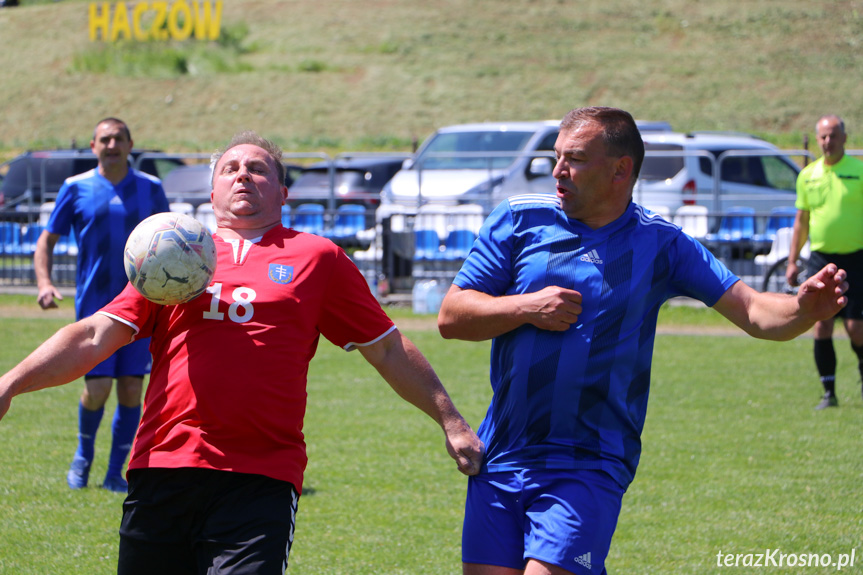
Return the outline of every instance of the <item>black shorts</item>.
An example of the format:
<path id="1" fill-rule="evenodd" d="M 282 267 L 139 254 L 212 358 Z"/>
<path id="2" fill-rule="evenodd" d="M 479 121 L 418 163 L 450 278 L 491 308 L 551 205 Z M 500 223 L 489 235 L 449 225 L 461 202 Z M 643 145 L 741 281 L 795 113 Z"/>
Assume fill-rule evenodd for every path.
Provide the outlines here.
<path id="1" fill-rule="evenodd" d="M 284 575 L 293 538 L 298 499 L 297 490 L 289 483 L 262 476 L 204 469 L 134 469 L 128 473 L 129 494 L 124 503 L 120 535 L 118 575 L 194 575 L 198 574 L 241 575 Z"/>
<path id="2" fill-rule="evenodd" d="M 848 299 L 848 305 L 836 316 L 851 319 L 863 319 L 863 250 L 847 254 L 835 254 L 813 251 L 810 255 L 807 269 L 810 276 L 819 271 L 829 263 L 833 263 L 847 272 L 849 288 L 845 295 Z"/>

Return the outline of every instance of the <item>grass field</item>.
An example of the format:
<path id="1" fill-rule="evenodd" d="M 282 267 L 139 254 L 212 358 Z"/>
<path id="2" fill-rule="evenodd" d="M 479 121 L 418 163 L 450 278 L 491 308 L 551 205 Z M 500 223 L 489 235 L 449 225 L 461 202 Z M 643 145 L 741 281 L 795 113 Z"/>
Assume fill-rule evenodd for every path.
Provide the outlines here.
<path id="1" fill-rule="evenodd" d="M 717 553 L 753 554 L 779 548 L 783 553 L 843 554 L 856 550 L 856 573 L 863 562 L 863 464 L 859 455 L 863 406 L 857 372 L 847 340 L 838 340 L 840 409 L 813 412 L 819 393 L 811 358 L 811 340 L 804 337 L 782 345 L 729 335 L 717 329 L 725 321 L 709 310 L 677 307 L 664 310 L 656 348 L 652 391 L 640 472 L 627 494 L 608 565 L 610 573 L 643 574 L 746 572 L 748 568 L 717 567 Z M 425 416 L 398 398 L 363 360 L 323 341 L 311 368 L 306 429 L 310 459 L 289 574 L 448 574 L 460 572 L 460 533 L 465 482 L 445 453 L 440 430 Z M 76 404 L 80 383 L 17 397 L 0 429 L 0 574 L 114 573 L 122 496 L 94 488 L 72 493 L 65 485 L 64 474 L 75 446 Z M 434 364 L 460 409 L 473 426 L 478 426 L 489 400 L 487 344 L 444 342 L 427 322 L 400 308 L 390 311 Z M 34 313 L 30 297 L 0 295 L 0 372 L 5 371 L 68 320 Z M 101 480 L 110 435 L 103 421 L 92 478 Z M 798 573 L 823 573 L 833 569 L 797 569 Z M 690 335 L 696 326 L 714 335 Z M 758 572 L 781 573 L 789 569 L 767 568 Z"/>

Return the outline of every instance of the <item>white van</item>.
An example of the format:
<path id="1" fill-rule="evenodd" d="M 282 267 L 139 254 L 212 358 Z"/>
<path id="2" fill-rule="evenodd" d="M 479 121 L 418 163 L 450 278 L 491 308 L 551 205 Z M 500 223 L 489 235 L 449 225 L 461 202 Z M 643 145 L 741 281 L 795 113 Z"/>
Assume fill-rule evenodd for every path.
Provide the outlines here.
<path id="1" fill-rule="evenodd" d="M 393 204 L 415 209 L 426 203 L 453 205 L 469 203 L 480 204 L 487 213 L 508 196 L 525 193 L 555 193 L 556 185 L 552 173 L 554 158 L 553 148 L 558 135 L 559 121 L 505 122 L 456 125 L 442 128 L 425 141 L 414 158 L 405 161 L 403 168 L 387 183 L 381 194 L 381 205 Z"/>

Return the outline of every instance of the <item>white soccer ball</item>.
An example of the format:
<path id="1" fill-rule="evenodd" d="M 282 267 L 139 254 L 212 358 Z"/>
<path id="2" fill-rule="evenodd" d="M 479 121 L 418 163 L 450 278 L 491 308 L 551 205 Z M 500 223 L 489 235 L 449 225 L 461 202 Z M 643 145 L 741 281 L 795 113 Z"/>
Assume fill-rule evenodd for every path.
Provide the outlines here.
<path id="1" fill-rule="evenodd" d="M 126 242 L 124 254 L 126 273 L 131 284 L 147 299 L 158 304 L 173 305 L 187 302 L 204 292 L 212 280 L 216 267 L 216 250 L 213 238 L 204 225 L 192 217 L 184 214 L 167 212 L 153 215 L 142 221 L 133 231 Z"/>

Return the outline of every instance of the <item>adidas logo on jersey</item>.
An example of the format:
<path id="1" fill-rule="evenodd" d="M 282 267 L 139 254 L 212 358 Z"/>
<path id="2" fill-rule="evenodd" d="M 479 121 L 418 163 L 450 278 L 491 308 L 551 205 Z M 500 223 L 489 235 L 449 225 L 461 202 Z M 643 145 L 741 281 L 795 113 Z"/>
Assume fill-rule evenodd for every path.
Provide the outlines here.
<path id="1" fill-rule="evenodd" d="M 588 569 L 592 569 L 591 562 L 591 554 L 592 553 L 588 552 L 580 556 L 574 558 L 574 561 L 580 565 L 584 566 Z"/>
<path id="2" fill-rule="evenodd" d="M 590 252 L 579 257 L 579 260 L 595 264 L 602 264 L 603 260 L 599 256 L 598 252 L 595 249 L 590 251 Z"/>

